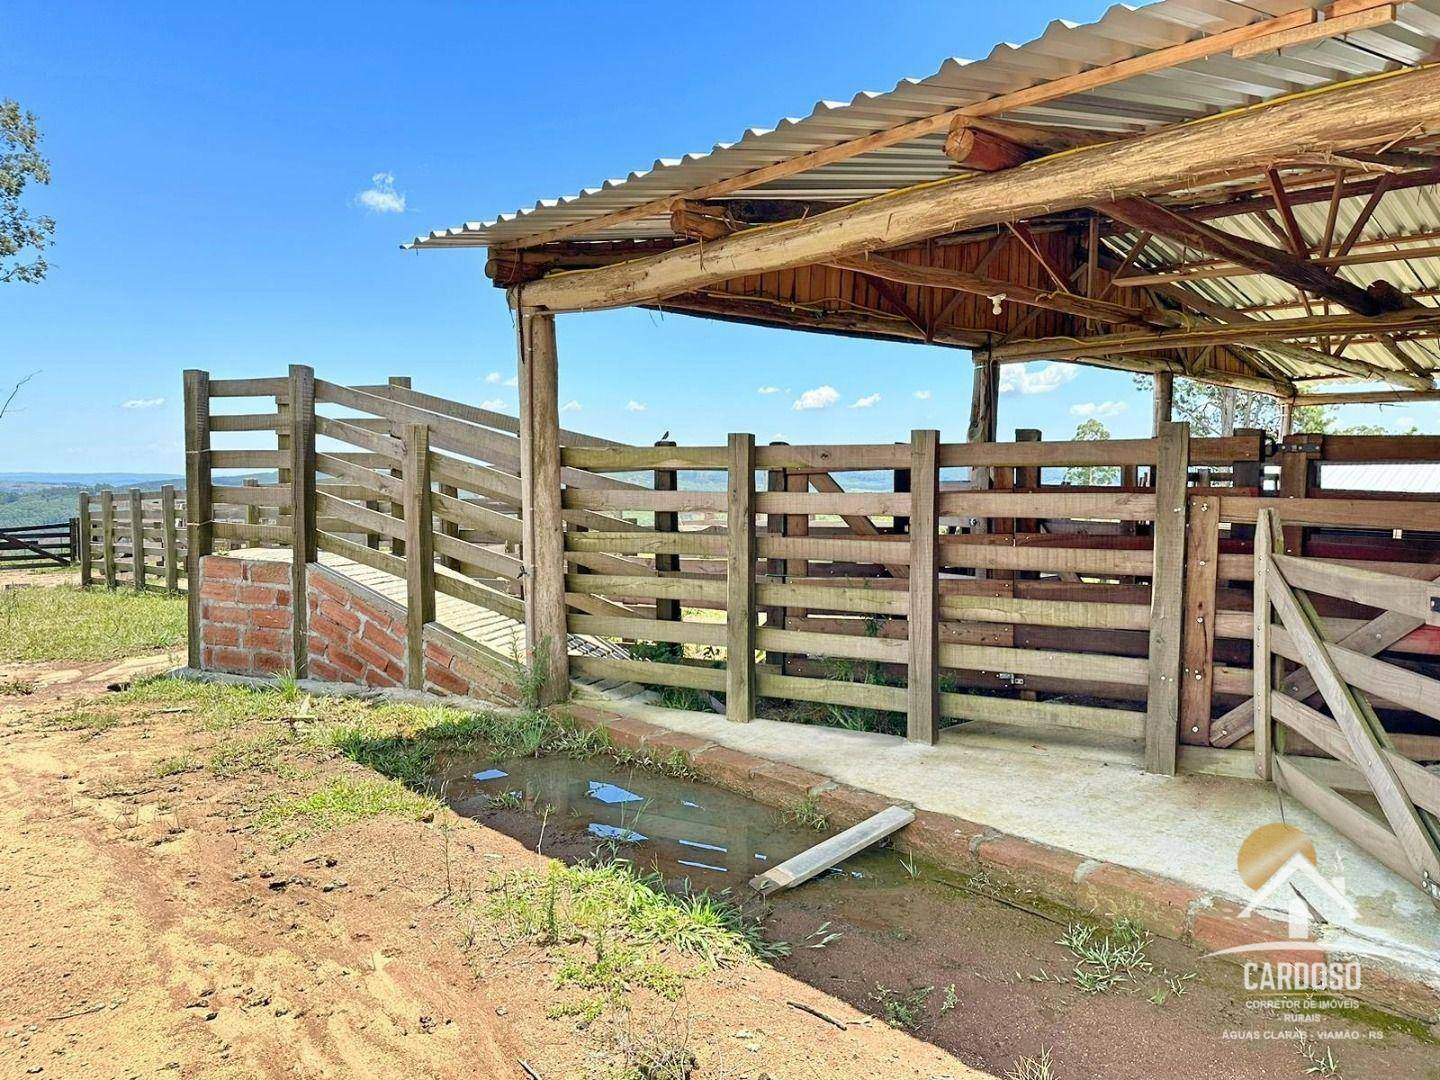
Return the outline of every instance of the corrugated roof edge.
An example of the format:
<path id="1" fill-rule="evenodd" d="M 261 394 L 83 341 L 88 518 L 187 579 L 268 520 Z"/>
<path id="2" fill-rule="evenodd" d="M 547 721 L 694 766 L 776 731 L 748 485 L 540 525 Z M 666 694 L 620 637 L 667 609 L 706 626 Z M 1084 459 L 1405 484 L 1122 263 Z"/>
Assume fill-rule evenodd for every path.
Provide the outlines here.
<path id="1" fill-rule="evenodd" d="M 735 143 L 715 143 L 709 151 L 686 154 L 680 159 L 657 158 L 649 170 L 632 172 L 624 179 L 608 179 L 598 188 L 587 188 L 576 194 L 538 200 L 533 207 L 520 209 L 483 222 L 466 222 L 463 226 L 434 230 L 400 246 L 406 250 L 435 246 L 448 246 L 444 242 L 469 237 L 479 247 L 483 238 L 470 234 L 481 233 L 501 223 L 513 222 L 608 191 L 612 191 L 658 173 L 681 168 L 795 128 L 895 94 L 905 88 L 930 83 L 955 70 L 1001 60 L 1004 56 L 1040 46 L 1077 30 L 1097 29 L 1139 11 L 1166 16 L 1163 21 L 1174 27 L 1186 26 L 1192 38 L 1203 24 L 1167 16 L 1195 10 L 1180 0 L 1160 0 L 1146 5 L 1113 4 L 1093 23 L 1081 23 L 1060 19 L 1052 20 L 1040 35 L 1024 44 L 999 43 L 980 61 L 954 57 L 945 59 L 934 73 L 922 78 L 904 77 L 889 91 L 860 91 L 847 104 L 820 99 L 807 117 L 781 119 L 773 129 L 748 128 Z M 1272 17 L 1267 11 L 1232 1 L 1228 6 L 1238 18 L 1232 23 L 1215 14 L 1208 22 L 1213 26 L 1238 26 Z M 1135 46 L 1127 55 L 1141 55 L 1163 45 Z M 637 196 L 633 206 L 656 197 L 660 193 L 648 192 Z M 801 150 L 777 155 L 773 161 L 782 161 L 809 151 Z M 891 124 L 880 122 L 864 133 L 884 130 Z M 620 207 L 608 206 L 595 212 L 597 217 Z"/>

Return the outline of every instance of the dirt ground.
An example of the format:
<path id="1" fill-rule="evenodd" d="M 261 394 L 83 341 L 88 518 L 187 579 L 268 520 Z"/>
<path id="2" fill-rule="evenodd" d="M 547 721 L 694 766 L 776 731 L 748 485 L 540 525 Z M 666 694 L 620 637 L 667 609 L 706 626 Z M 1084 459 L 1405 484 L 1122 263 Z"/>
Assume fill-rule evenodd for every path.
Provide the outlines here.
<path id="1" fill-rule="evenodd" d="M 534 849 L 564 860 L 584 858 L 594 840 L 522 810 L 496 808 L 471 821 L 440 808 L 418 820 L 379 815 L 283 846 L 260 823 L 262 809 L 342 778 L 378 775 L 335 752 L 321 753 L 272 716 L 225 721 L 173 698 L 127 700 L 111 691 L 182 662 L 178 651 L 123 660 L 0 667 L 0 1076 L 189 1077 L 670 1077 L 634 1067 L 667 1051 L 695 1058 L 695 1078 L 954 1078 L 1008 1074 L 1046 1049 L 1054 1065 L 1023 1080 L 1335 1077 L 1440 1080 L 1440 1043 L 1424 1027 L 1362 1012 L 1315 1020 L 1252 1007 L 1233 969 L 1173 943 L 1150 943 L 1150 969 L 1111 993 L 1084 994 L 1071 975 L 1076 959 L 1060 942 L 1066 915 L 1029 913 L 1015 896 L 877 851 L 774 901 L 765 932 L 795 947 L 772 967 L 756 964 L 692 973 L 676 1001 L 638 990 L 588 1024 L 575 1019 L 576 989 L 559 987 L 564 954 L 511 933 L 474 902 L 509 874 L 549 865 Z M 265 742 L 268 755 L 238 753 Z"/>
<path id="2" fill-rule="evenodd" d="M 242 1077 L 258 1076 L 515 1077 L 624 1076 L 625 1048 L 659 1041 L 691 1047 L 704 1077 L 964 1077 L 976 1075 L 951 1056 L 776 970 L 754 965 L 711 972 L 689 980 L 679 1001 L 637 1000 L 580 1031 L 571 1017 L 553 1016 L 556 958 L 537 948 L 508 945 L 485 926 L 464 925 L 446 891 L 481 890 L 505 871 L 546 861 L 500 833 L 442 811 L 432 822 L 375 818 L 278 850 L 250 825 L 254 808 L 272 795 L 335 772 L 364 771 L 347 761 L 322 762 L 301 779 L 263 770 L 225 777 L 203 768 L 157 779 L 158 761 L 210 752 L 218 737 L 179 712 L 135 707 L 114 727 L 75 727 L 65 719 L 115 681 L 102 665 L 0 671 L 0 681 L 18 678 L 38 688 L 0 703 L 0 1075 Z M 785 1003 L 793 999 L 850 1023 L 842 1031 Z"/>

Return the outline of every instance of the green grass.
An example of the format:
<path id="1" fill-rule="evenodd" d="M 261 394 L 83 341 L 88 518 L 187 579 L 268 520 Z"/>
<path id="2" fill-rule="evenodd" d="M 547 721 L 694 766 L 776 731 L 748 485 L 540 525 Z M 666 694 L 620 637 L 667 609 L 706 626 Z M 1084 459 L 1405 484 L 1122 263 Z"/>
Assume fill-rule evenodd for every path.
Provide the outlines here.
<path id="1" fill-rule="evenodd" d="M 184 642 L 186 630 L 186 604 L 184 598 L 153 593 L 60 586 L 15 588 L 0 593 L 0 655 L 12 661 L 95 661 L 116 659 L 159 648 L 178 646 Z"/>
<path id="2" fill-rule="evenodd" d="M 327 832 L 360 821 L 382 816 L 391 816 L 412 820 L 429 820 L 440 807 L 434 799 L 420 795 L 393 781 L 338 778 L 307 795 L 275 803 L 261 812 L 256 822 L 262 827 L 272 832 L 277 846 L 285 847 L 307 837 Z"/>
<path id="3" fill-rule="evenodd" d="M 678 995 L 685 977 L 700 971 L 770 960 L 789 954 L 788 944 L 765 940 L 757 920 L 748 917 L 726 897 L 707 893 L 670 894 L 658 877 L 640 874 L 625 862 L 607 861 L 567 866 L 553 862 L 546 872 L 528 869 L 509 872 L 490 889 L 483 912 L 525 940 L 563 952 L 556 983 L 599 996 L 571 1010 L 587 1019 L 631 990 L 644 988 L 671 998 Z"/>
<path id="4" fill-rule="evenodd" d="M 827 817 L 819 805 L 818 799 L 812 795 L 807 795 L 784 811 L 781 816 L 784 822 L 798 827 L 820 831 L 825 830 L 829 824 Z"/>

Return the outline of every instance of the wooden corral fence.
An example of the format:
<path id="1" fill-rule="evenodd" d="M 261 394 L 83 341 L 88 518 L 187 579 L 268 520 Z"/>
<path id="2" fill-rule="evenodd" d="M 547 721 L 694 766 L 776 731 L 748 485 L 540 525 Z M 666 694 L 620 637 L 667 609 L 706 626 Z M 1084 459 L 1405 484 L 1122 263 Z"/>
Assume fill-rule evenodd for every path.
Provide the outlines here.
<path id="1" fill-rule="evenodd" d="M 1423 625 L 1440 626 L 1440 586 L 1434 582 L 1286 553 L 1282 514 L 1268 507 L 1260 512 L 1254 559 L 1254 628 L 1256 657 L 1253 708 L 1257 773 L 1275 782 L 1370 854 L 1440 902 L 1440 777 L 1417 764 L 1403 737 L 1389 730 L 1381 715 L 1409 712 L 1440 721 L 1440 680 L 1377 657 L 1377 643 Z M 1381 612 L 1375 618 L 1341 636 L 1317 612 L 1313 597 L 1338 597 Z M 1372 795 L 1380 808 L 1379 818 L 1337 792 L 1337 788 Z M 1319 759 L 1289 753 L 1294 742 L 1319 750 Z"/>
<path id="2" fill-rule="evenodd" d="M 325 552 L 403 579 L 411 618 L 410 648 L 418 650 L 438 591 L 530 627 L 531 645 L 564 637 L 562 676 L 681 688 L 698 704 L 719 703 L 734 720 L 820 708 L 836 723 L 880 726 L 931 742 L 946 725 L 986 722 L 1134 740 L 1152 771 L 1173 772 L 1182 747 L 1250 749 L 1252 736 L 1253 536 L 1260 510 L 1277 507 L 1289 553 L 1419 581 L 1440 577 L 1440 499 L 1330 492 L 1319 485 L 1318 462 L 1440 458 L 1440 439 L 1306 436 L 1277 447 L 1259 432 L 1191 439 L 1184 424 L 1166 425 L 1157 439 L 1050 442 L 1020 431 L 1015 442 L 941 443 L 935 431 L 914 431 L 906 444 L 756 447 L 752 435 L 733 434 L 724 445 L 635 447 L 561 430 L 553 531 L 525 511 L 544 502 L 521 475 L 524 424 L 516 418 L 414 390 L 405 379 L 352 388 L 324 381 L 300 366 L 282 378 L 227 380 L 187 373 L 187 555 L 192 560 L 225 546 L 285 545 L 293 550 L 294 597 L 303 597 L 305 567 Z M 1425 666 L 1440 652 L 1436 628 L 1391 621 L 1364 647 Z M 1355 634 L 1379 616 L 1358 597 L 1316 597 L 1330 633 Z M 1407 749 L 1440 761 L 1440 742 L 1424 710 L 1403 718 Z M 526 518 L 556 547 L 560 571 L 551 573 L 525 556 Z M 305 672 L 303 602 L 295 607 L 295 671 Z M 260 399 L 249 411 L 216 411 L 218 401 Z M 259 470 L 274 481 L 226 484 L 234 474 Z"/>
<path id="3" fill-rule="evenodd" d="M 324 551 L 405 580 L 412 679 L 418 686 L 423 627 L 434 620 L 437 591 L 520 623 L 524 621 L 519 429 L 517 418 L 413 390 L 407 377 L 379 385 L 348 387 L 315 378 L 311 368 L 296 366 L 284 377 L 214 381 L 201 371 L 186 372 L 187 522 L 189 565 L 223 547 L 283 545 L 291 548 L 295 671 L 303 676 L 306 666 L 306 567 Z M 563 478 L 569 486 L 625 487 L 625 482 L 569 469 Z M 198 634 L 201 602 L 197 592 L 190 600 L 190 664 L 199 667 Z M 225 484 L 226 472 L 273 470 L 274 483 Z M 214 402 L 235 399 L 262 400 L 262 411 L 214 412 Z M 576 446 L 611 446 L 611 442 L 567 430 L 562 437 Z M 213 444 L 255 441 L 271 441 L 266 447 Z"/>
<path id="4" fill-rule="evenodd" d="M 33 525 L 0 527 L 0 570 L 71 565 L 79 548 L 77 519 L 73 518 L 65 521 Z"/>
<path id="5" fill-rule="evenodd" d="M 124 586 L 140 591 L 159 589 L 173 593 L 178 592 L 185 565 L 185 549 L 183 529 L 183 498 L 172 484 L 156 490 L 81 492 L 78 497 L 77 549 L 81 586 L 88 587 L 98 582 L 111 589 Z"/>

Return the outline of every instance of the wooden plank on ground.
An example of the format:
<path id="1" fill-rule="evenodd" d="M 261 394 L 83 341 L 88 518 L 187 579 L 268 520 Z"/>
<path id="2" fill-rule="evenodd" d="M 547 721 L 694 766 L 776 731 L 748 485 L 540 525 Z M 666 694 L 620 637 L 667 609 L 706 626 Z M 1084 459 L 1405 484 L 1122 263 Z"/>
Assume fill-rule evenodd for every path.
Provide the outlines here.
<path id="1" fill-rule="evenodd" d="M 916 813 L 904 807 L 892 806 L 835 836 L 829 838 L 760 875 L 751 879 L 750 886 L 761 893 L 768 895 L 798 886 L 913 822 Z"/>

